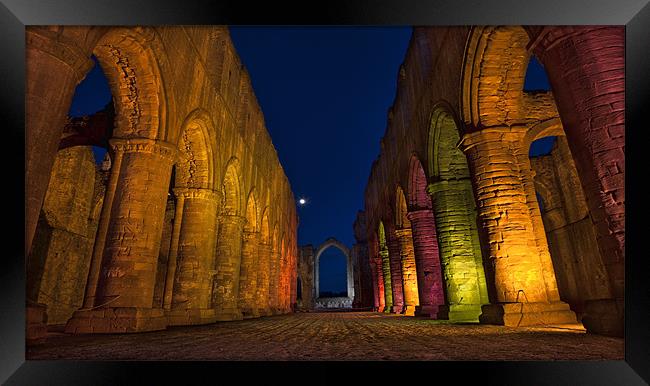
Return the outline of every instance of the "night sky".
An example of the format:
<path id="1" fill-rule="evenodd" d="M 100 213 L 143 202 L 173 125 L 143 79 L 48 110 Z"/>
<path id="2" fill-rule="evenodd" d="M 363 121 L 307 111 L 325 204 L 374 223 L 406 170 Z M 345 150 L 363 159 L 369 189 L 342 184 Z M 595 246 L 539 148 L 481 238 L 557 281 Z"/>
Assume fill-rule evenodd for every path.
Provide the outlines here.
<path id="1" fill-rule="evenodd" d="M 266 125 L 296 199 L 305 198 L 308 204 L 298 208 L 299 222 L 298 245 L 311 244 L 316 247 L 328 237 L 336 237 L 350 248 L 354 242 L 352 226 L 358 210 L 363 209 L 363 194 L 373 161 L 380 152 L 379 141 L 386 129 L 387 111 L 395 97 L 398 69 L 404 58 L 412 31 L 411 27 L 230 27 L 231 36 L 242 62 L 248 70 L 256 96 L 264 114 Z M 77 88 L 69 114 L 75 116 L 91 114 L 103 108 L 111 99 L 109 87 L 100 68 L 98 64 Z M 345 291 L 345 258 L 337 248 L 329 248 L 321 257 L 321 291 Z M 542 66 L 534 58 L 530 64 L 524 89 L 528 91 L 550 89 Z M 548 153 L 553 144 L 552 138 L 536 141 L 530 152 L 531 156 Z M 103 159 L 103 149 L 95 148 L 96 159 Z"/>

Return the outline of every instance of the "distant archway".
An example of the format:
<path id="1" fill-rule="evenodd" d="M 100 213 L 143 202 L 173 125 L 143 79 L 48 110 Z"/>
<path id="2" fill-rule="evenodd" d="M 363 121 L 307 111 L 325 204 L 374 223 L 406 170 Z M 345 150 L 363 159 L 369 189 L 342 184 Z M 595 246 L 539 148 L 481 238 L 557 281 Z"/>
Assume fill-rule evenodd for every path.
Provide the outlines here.
<path id="1" fill-rule="evenodd" d="M 329 238 L 319 246 L 316 252 L 314 260 L 314 295 L 316 308 L 351 308 L 354 295 L 353 268 L 350 251 L 343 243 L 333 238 Z M 320 280 L 320 257 L 323 252 L 330 247 L 338 248 L 346 257 L 346 271 L 347 297 L 343 298 L 320 298 L 320 288 L 319 284 Z"/>

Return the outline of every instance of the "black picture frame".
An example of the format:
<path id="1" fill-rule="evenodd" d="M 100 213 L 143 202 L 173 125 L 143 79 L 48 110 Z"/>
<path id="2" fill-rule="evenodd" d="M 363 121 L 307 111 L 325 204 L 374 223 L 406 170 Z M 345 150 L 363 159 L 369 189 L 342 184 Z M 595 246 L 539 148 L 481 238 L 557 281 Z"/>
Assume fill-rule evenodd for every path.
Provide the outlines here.
<path id="1" fill-rule="evenodd" d="M 401 0 L 341 0 L 297 5 L 268 2 L 258 5 L 241 1 L 175 0 L 143 0 L 135 2 L 124 0 L 71 0 L 57 3 L 45 0 L 0 0 L 0 79 L 1 111 L 3 130 L 3 183 L 10 196 L 2 201 L 3 228 L 16 234 L 5 238 L 0 275 L 0 382 L 10 385 L 131 384 L 169 383 L 177 376 L 181 384 L 225 382 L 228 378 L 247 383 L 254 378 L 271 382 L 338 383 L 350 374 L 370 381 L 394 378 L 401 383 L 443 381 L 445 374 L 451 374 L 460 380 L 484 384 L 569 385 L 636 385 L 650 382 L 650 294 L 647 265 L 642 243 L 647 209 L 642 206 L 643 182 L 645 136 L 650 129 L 645 118 L 644 103 L 650 102 L 650 7 L 647 0 L 502 0 L 496 1 L 462 0 L 409 1 Z M 627 242 L 625 314 L 625 361 L 474 362 L 299 362 L 151 362 L 25 361 L 25 303 L 24 214 L 19 203 L 24 202 L 24 169 L 20 169 L 20 158 L 24 157 L 25 25 L 84 25 L 233 24 L 246 25 L 483 25 L 487 24 L 584 25 L 605 24 L 626 26 L 626 74 Z"/>

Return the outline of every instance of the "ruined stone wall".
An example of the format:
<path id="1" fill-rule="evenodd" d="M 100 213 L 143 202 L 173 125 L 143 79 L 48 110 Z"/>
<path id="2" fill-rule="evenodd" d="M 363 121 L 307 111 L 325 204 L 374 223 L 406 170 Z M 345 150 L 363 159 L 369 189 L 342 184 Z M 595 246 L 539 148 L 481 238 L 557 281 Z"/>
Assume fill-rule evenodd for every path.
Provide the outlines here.
<path id="1" fill-rule="evenodd" d="M 260 233 L 260 245 L 270 245 L 270 230 L 275 230 L 285 242 L 284 255 L 271 252 L 269 264 L 257 266 L 256 278 L 271 274 L 282 289 L 274 292 L 267 286 L 251 286 L 260 314 L 290 312 L 292 289 L 290 282 L 296 268 L 295 262 L 297 219 L 293 194 L 268 133 L 248 75 L 236 52 L 225 27 L 31 27 L 27 29 L 28 68 L 27 155 L 27 250 L 35 227 L 34 208 L 39 208 L 51 173 L 54 155 L 49 148 L 58 144 L 74 88 L 91 67 L 90 54 L 96 55 L 111 88 L 116 116 L 112 139 L 110 143 L 113 165 L 106 187 L 106 205 L 98 207 L 101 214 L 89 260 L 88 277 L 83 311 L 78 311 L 68 329 L 72 332 L 111 332 L 140 331 L 164 328 L 168 321 L 173 324 L 204 323 L 219 318 L 241 318 L 238 297 L 243 224 L 248 197 L 254 197 L 255 219 L 248 230 Z M 195 302 L 181 306 L 173 292 L 196 291 Z M 188 237 L 202 231 L 200 247 L 189 246 Z M 169 185 L 174 189 L 173 208 L 168 200 Z M 214 305 L 210 291 L 219 292 Z M 220 244 L 216 242 L 223 232 L 228 232 Z M 176 169 L 176 179 L 171 181 L 172 167 Z M 278 271 L 269 272 L 271 266 L 278 266 Z M 95 310 L 98 306 L 112 311 Z"/>
<path id="2" fill-rule="evenodd" d="M 51 310 L 48 314 L 48 324 L 64 324 L 81 305 L 86 282 L 98 219 L 95 207 L 101 205 L 103 189 L 100 173 L 95 164 L 92 150 L 88 147 L 74 147 L 59 151 L 55 160 L 51 177 L 45 198 L 41 216 L 34 240 L 34 248 L 28 266 L 28 297 L 34 301 L 51 306 Z"/>
<path id="3" fill-rule="evenodd" d="M 533 168 L 527 155 L 531 141 L 564 129 L 578 172 L 574 183 L 582 187 L 595 230 L 597 245 L 604 262 L 605 274 L 586 268 L 587 262 L 578 264 L 584 273 L 585 287 L 599 288 L 604 275 L 614 291 L 598 300 L 586 301 L 584 322 L 589 331 L 618 335 L 622 334 L 622 278 L 624 234 L 624 190 L 622 180 L 624 174 L 622 97 L 623 29 L 616 27 L 490 27 L 415 27 L 404 61 L 398 70 L 396 97 L 388 112 L 386 131 L 380 142 L 379 156 L 373 163 L 364 195 L 368 234 L 376 239 L 380 222 L 395 222 L 396 189 L 402 188 L 409 204 L 407 212 L 412 218 L 421 208 L 413 198 L 421 196 L 422 184 L 414 184 L 409 165 L 414 158 L 422 164 L 431 201 L 445 284 L 446 308 L 431 317 L 450 317 L 455 308 L 463 317 L 478 316 L 481 322 L 502 324 L 569 323 L 576 317 L 560 296 L 557 284 L 566 287 L 567 268 L 556 265 L 550 255 L 558 254 L 557 235 L 548 236 L 536 198 Z M 554 92 L 524 92 L 523 85 L 532 50 L 545 66 Z M 588 232 L 586 223 L 569 228 L 576 232 Z M 576 239 L 571 248 L 583 251 L 582 243 Z M 608 55 L 599 56 L 597 47 L 604 49 Z M 576 212 L 569 199 L 566 210 Z M 385 238 L 395 238 L 391 228 Z M 467 240 L 459 249 L 458 240 Z M 598 87 L 583 86 L 598 83 Z M 413 234 L 423 234 L 414 228 Z"/>
<path id="4" fill-rule="evenodd" d="M 297 269 L 298 275 L 300 278 L 302 287 L 301 290 L 301 295 L 302 299 L 297 301 L 298 303 L 298 308 L 302 310 L 307 310 L 315 308 L 314 297 L 314 250 L 312 245 L 307 245 L 299 247 L 299 256 Z"/>
<path id="5" fill-rule="evenodd" d="M 584 311 L 584 304 L 586 300 L 606 298 L 611 295 L 607 275 L 599 250 L 593 225 L 574 163 L 565 136 L 558 136 L 551 154 L 532 158 L 531 162 L 535 173 L 535 185 L 543 201 L 542 217 L 557 278 L 561 298 L 568 303 L 580 319 Z"/>

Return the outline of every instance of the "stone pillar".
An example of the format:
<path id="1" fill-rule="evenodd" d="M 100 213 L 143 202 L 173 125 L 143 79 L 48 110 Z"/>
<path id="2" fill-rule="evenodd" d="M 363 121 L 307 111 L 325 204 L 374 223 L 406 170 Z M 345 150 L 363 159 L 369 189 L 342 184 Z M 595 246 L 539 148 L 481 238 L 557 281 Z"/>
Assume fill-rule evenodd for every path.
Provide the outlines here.
<path id="1" fill-rule="evenodd" d="M 436 231 L 438 240 L 440 258 L 443 268 L 448 305 L 439 307 L 438 318 L 460 321 L 477 321 L 481 312 L 481 305 L 488 303 L 487 289 L 476 225 L 471 183 L 467 178 L 456 180 L 443 180 L 430 184 L 427 189 L 431 196 L 434 210 Z"/>
<path id="2" fill-rule="evenodd" d="M 495 291 L 493 304 L 482 306 L 481 323 L 515 326 L 546 324 L 577 323 L 576 317 L 567 304 L 560 301 L 556 280 L 545 272 L 552 265 L 548 249 L 541 255 L 527 201 L 527 195 L 522 182 L 525 178 L 517 158 L 521 152 L 527 152 L 522 143 L 526 129 L 504 128 L 491 128 L 464 135 L 461 143 L 475 177 L 479 219 L 488 241 L 489 265 Z"/>
<path id="3" fill-rule="evenodd" d="M 244 318 L 255 318 L 260 316 L 256 302 L 257 288 L 257 268 L 259 264 L 259 255 L 258 251 L 260 232 L 253 232 L 244 230 L 243 234 L 242 257 L 242 262 L 240 271 L 239 302 L 239 306 L 242 312 Z"/>
<path id="4" fill-rule="evenodd" d="M 411 223 L 413 243 L 417 275 L 418 283 L 418 293 L 419 305 L 416 309 L 416 315 L 426 316 L 436 318 L 440 307 L 445 304 L 445 298 L 442 277 L 442 270 L 440 262 L 436 229 L 432 209 L 420 209 L 422 210 L 412 211 L 406 215 Z"/>
<path id="5" fill-rule="evenodd" d="M 391 312 L 393 305 L 393 296 L 391 274 L 391 266 L 388 248 L 385 247 L 380 250 L 381 264 L 381 275 L 380 279 L 383 284 L 384 301 L 383 310 L 382 312 L 386 312 L 387 313 Z"/>
<path id="6" fill-rule="evenodd" d="M 269 295 L 270 291 L 269 287 L 270 283 L 270 270 L 269 272 L 271 253 L 271 246 L 268 244 L 260 243 L 258 248 L 259 260 L 257 274 L 257 293 L 256 297 L 257 313 L 261 316 L 267 316 L 272 315 L 269 305 Z"/>
<path id="7" fill-rule="evenodd" d="M 176 256 L 175 273 L 171 273 L 173 282 L 171 308 L 167 313 L 169 325 L 207 324 L 217 321 L 215 309 L 211 305 L 211 296 L 212 282 L 216 272 L 214 268 L 214 256 L 217 231 L 217 215 L 221 194 L 210 189 L 188 188 L 175 188 L 174 193 L 177 197 L 178 206 L 183 207 L 180 211 L 181 219 L 174 224 L 174 232 L 180 222 L 180 231 L 172 235 L 172 244 L 176 244 L 175 252 Z"/>
<path id="8" fill-rule="evenodd" d="M 396 237 L 400 247 L 401 267 L 403 286 L 404 306 L 404 314 L 408 316 L 414 316 L 416 308 L 419 304 L 418 290 L 417 275 L 412 234 L 412 230 L 408 228 L 395 229 Z"/>
<path id="9" fill-rule="evenodd" d="M 166 275 L 163 302 L 163 308 L 169 311 L 171 308 L 174 284 L 174 280 L 176 275 L 178 246 L 182 221 L 185 195 L 175 193 L 176 198 L 175 211 L 173 223 L 168 261 L 168 265 Z"/>
<path id="10" fill-rule="evenodd" d="M 216 250 L 216 276 L 213 282 L 213 306 L 216 310 L 216 316 L 218 321 L 240 320 L 244 317 L 238 307 L 239 291 L 239 281 L 242 247 L 242 235 L 245 218 L 237 215 L 221 215 L 219 218 L 219 229 Z"/>
<path id="11" fill-rule="evenodd" d="M 26 35 L 25 112 L 25 257 L 29 255 L 41 208 L 47 190 L 52 168 L 57 152 L 76 85 L 83 80 L 94 64 L 90 57 L 90 53 L 86 52 L 73 41 L 61 34 L 41 27 L 30 27 L 25 30 Z"/>
<path id="12" fill-rule="evenodd" d="M 595 226 L 599 250 L 607 268 L 612 294 L 611 298 L 586 301 L 583 322 L 588 331 L 611 335 L 623 336 L 623 314 L 625 235 L 625 116 L 625 77 L 624 67 L 625 53 L 625 28 L 621 26 L 588 27 L 547 27 L 537 39 L 534 51 L 544 65 L 551 83 L 558 110 L 584 191 L 591 218 Z"/>
<path id="13" fill-rule="evenodd" d="M 271 250 L 270 259 L 269 271 L 270 275 L 269 284 L 269 301 L 268 305 L 272 315 L 278 315 L 281 313 L 279 307 L 278 299 L 280 280 L 279 276 L 280 260 L 280 250 Z"/>
<path id="14" fill-rule="evenodd" d="M 172 164 L 175 160 L 177 151 L 174 145 L 149 139 L 114 139 L 109 142 L 121 164 L 113 166 L 112 174 L 119 173 L 119 177 L 111 177 L 116 183 L 113 200 L 110 206 L 110 219 L 103 248 L 102 262 L 92 309 L 82 309 L 76 312 L 66 326 L 66 332 L 75 333 L 99 332 L 104 333 L 149 331 L 164 329 L 167 323 L 162 308 L 152 308 L 156 269 L 161 241 L 163 222 Z"/>
<path id="15" fill-rule="evenodd" d="M 387 244 L 389 255 L 391 279 L 391 284 L 393 296 L 393 304 L 391 310 L 392 313 L 400 314 L 404 312 L 404 291 L 402 278 L 402 274 L 400 250 L 400 244 L 393 232 L 387 232 Z"/>

